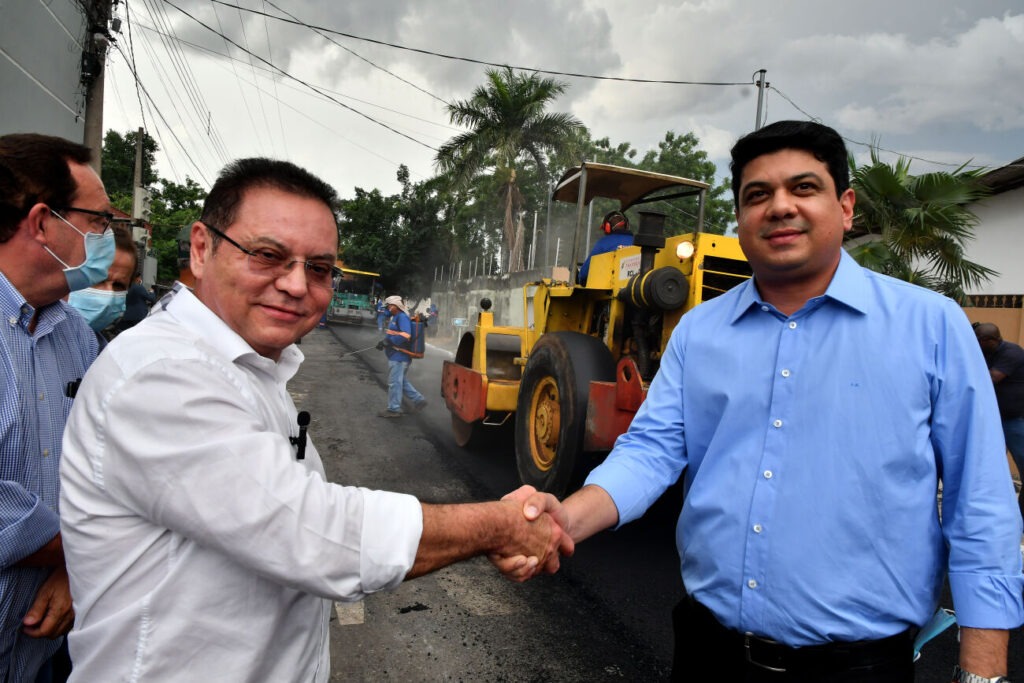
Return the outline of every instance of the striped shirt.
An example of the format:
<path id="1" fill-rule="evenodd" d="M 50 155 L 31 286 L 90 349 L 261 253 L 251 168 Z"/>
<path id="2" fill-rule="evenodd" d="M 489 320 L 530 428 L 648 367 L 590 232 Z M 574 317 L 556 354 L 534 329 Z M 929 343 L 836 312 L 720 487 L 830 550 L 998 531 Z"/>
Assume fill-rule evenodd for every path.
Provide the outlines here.
<path id="1" fill-rule="evenodd" d="M 34 333 L 29 333 L 29 325 L 36 311 L 0 272 L 0 362 L 4 368 L 0 388 L 0 681 L 32 681 L 40 665 L 57 650 L 62 640 L 30 638 L 21 633 L 21 621 L 51 569 L 14 566 L 52 539 L 59 531 L 59 463 L 62 433 L 72 404 L 67 385 L 81 378 L 98 353 L 97 338 L 84 320 L 65 303 L 60 301 L 40 309 Z"/>

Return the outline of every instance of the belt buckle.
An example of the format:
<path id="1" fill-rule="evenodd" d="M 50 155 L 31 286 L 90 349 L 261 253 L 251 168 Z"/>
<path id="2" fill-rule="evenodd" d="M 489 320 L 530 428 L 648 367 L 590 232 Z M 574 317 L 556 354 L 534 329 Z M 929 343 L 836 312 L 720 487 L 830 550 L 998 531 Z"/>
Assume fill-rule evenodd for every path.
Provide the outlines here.
<path id="1" fill-rule="evenodd" d="M 748 663 L 759 668 L 776 673 L 785 673 L 787 670 L 783 667 L 774 667 L 764 663 L 755 660 L 751 654 L 751 639 L 763 640 L 766 644 L 775 642 L 758 638 L 748 631 L 744 634 L 744 648 L 746 660 Z"/>

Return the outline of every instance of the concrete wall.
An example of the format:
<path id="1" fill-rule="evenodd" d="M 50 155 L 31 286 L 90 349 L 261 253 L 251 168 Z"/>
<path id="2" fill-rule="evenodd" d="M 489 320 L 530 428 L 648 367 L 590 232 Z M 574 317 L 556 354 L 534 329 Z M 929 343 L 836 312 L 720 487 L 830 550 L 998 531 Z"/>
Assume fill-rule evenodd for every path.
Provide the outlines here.
<path id="1" fill-rule="evenodd" d="M 979 219 L 975 238 L 967 247 L 967 257 L 971 260 L 1000 272 L 978 291 L 970 293 L 987 295 L 1024 294 L 1024 188 L 1018 188 L 988 198 L 970 207 Z"/>
<path id="2" fill-rule="evenodd" d="M 444 335 L 455 335 L 459 332 L 453 325 L 453 319 L 464 319 L 470 328 L 475 324 L 477 315 L 481 310 L 479 303 L 482 298 L 490 298 L 496 325 L 520 326 L 524 323 L 523 286 L 552 275 L 551 267 L 508 274 L 434 283 L 430 299 L 417 303 L 414 311 L 425 310 L 427 304 L 431 301 L 437 305 L 439 310 L 438 333 Z M 564 269 L 560 269 L 563 278 L 568 274 Z"/>
<path id="3" fill-rule="evenodd" d="M 77 142 L 84 139 L 84 88 L 80 83 L 82 44 L 86 29 L 84 15 L 75 2 L 44 3 L 37 0 L 0 0 L 0 94 L 0 134 L 16 132 L 37 132 L 60 136 Z"/>
<path id="4" fill-rule="evenodd" d="M 992 196 L 970 207 L 979 220 L 975 240 L 968 245 L 966 257 L 999 272 L 976 292 L 971 292 L 971 305 L 964 308 L 971 322 L 992 322 L 1000 328 L 1003 338 L 1018 343 L 1024 343 L 1024 249 L 1024 186 Z"/>

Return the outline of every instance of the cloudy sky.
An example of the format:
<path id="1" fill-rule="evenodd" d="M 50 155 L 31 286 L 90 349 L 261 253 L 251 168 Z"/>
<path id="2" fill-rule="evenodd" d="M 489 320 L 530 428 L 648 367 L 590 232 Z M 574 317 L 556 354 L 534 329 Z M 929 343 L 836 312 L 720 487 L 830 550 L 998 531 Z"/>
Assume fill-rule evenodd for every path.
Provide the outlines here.
<path id="1" fill-rule="evenodd" d="M 347 197 L 358 187 L 396 193 L 398 164 L 408 165 L 414 181 L 433 176 L 434 150 L 459 131 L 448 123 L 445 102 L 466 98 L 484 79 L 485 66 L 468 60 L 591 76 L 718 84 L 639 83 L 559 75 L 569 88 L 552 109 L 574 113 L 597 137 L 630 142 L 643 154 L 669 131 L 695 133 L 724 176 L 730 145 L 754 126 L 757 106 L 756 71 L 767 70 L 766 121 L 815 118 L 839 130 L 858 157 L 867 158 L 867 143 L 915 158 L 911 171 L 924 172 L 966 163 L 998 168 L 1024 155 L 1024 0 L 862 0 L 858 2 L 714 0 L 687 2 L 680 0 L 353 0 L 347 3 L 312 0 L 132 0 L 118 6 L 122 32 L 108 60 L 105 127 L 124 131 L 143 126 L 162 146 L 158 174 L 181 182 L 187 174 L 207 188 L 227 159 L 254 154 L 287 158 L 319 174 Z M 139 88 L 129 68 L 133 53 Z"/>

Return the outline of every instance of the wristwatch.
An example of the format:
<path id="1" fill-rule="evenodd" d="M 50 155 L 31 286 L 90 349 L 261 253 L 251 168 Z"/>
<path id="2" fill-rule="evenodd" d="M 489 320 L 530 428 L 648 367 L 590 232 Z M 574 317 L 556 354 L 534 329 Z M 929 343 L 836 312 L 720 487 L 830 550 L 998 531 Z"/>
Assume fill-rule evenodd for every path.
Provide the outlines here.
<path id="1" fill-rule="evenodd" d="M 955 665 L 953 672 L 953 683 L 1011 683 L 1010 679 L 1004 676 L 988 677 L 984 677 L 961 669 L 959 665 Z"/>

